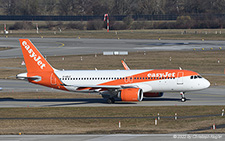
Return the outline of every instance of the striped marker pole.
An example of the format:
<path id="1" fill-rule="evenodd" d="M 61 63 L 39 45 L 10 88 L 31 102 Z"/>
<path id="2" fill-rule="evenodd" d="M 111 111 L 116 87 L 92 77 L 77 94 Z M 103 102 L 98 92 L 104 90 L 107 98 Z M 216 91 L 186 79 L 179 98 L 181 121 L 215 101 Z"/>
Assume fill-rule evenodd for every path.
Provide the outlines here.
<path id="1" fill-rule="evenodd" d="M 6 24 L 4 24 L 4 32 L 6 32 Z"/>
<path id="2" fill-rule="evenodd" d="M 8 32 L 6 28 L 6 24 L 4 24 L 4 34 L 8 34 Z"/>
<path id="3" fill-rule="evenodd" d="M 107 32 L 109 32 L 109 15 L 108 14 L 104 14 L 104 22 L 106 19 L 107 16 Z"/>

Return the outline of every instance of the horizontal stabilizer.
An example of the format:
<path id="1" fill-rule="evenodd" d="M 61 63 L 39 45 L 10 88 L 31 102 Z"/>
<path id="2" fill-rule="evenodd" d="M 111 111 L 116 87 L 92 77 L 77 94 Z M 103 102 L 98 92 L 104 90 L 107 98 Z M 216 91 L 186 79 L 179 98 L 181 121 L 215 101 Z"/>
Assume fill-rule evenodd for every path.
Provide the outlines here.
<path id="1" fill-rule="evenodd" d="M 41 79 L 40 76 L 35 76 L 27 77 L 27 73 L 23 73 L 16 75 L 16 78 L 22 80 L 29 80 L 27 79 L 36 80 Z"/>

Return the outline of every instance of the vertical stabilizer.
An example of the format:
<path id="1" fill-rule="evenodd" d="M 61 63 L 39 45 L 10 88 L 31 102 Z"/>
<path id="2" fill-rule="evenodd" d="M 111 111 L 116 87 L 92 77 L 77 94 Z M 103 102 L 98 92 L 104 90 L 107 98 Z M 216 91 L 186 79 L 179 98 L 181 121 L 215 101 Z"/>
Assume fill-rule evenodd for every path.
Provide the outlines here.
<path id="1" fill-rule="evenodd" d="M 61 85 L 62 83 L 58 77 L 55 73 L 55 69 L 51 66 L 43 56 L 38 50 L 32 43 L 29 39 L 20 39 L 20 42 L 22 51 L 24 58 L 25 64 L 27 69 L 27 73 L 19 74 L 18 73 L 17 78 L 22 79 L 27 79 L 29 82 L 45 86 L 53 88 L 66 90 L 64 86 Z"/>
<path id="2" fill-rule="evenodd" d="M 29 39 L 20 39 L 20 42 L 23 55 L 27 70 L 28 73 L 36 72 L 47 71 L 53 71 L 53 69 L 52 67 L 43 56 L 39 51 L 32 43 Z"/>

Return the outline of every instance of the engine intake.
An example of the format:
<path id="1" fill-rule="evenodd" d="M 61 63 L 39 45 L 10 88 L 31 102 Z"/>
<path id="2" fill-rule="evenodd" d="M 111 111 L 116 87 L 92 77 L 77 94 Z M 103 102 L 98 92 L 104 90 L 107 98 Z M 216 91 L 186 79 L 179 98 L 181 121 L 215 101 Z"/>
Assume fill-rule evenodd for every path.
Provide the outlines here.
<path id="1" fill-rule="evenodd" d="M 138 88 L 126 88 L 128 89 L 124 89 L 120 90 L 119 94 L 118 95 L 119 99 L 120 97 L 122 101 L 142 101 L 143 97 L 143 93 L 142 89 Z"/>

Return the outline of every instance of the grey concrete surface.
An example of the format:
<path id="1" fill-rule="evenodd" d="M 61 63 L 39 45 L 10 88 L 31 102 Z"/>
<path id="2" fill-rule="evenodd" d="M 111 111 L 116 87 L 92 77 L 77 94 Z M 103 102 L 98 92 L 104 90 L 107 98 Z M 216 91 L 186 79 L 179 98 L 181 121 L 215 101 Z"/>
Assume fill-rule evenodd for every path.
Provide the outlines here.
<path id="1" fill-rule="evenodd" d="M 220 46 L 221 47 L 225 47 L 225 41 L 211 41 L 189 40 L 151 40 L 119 39 L 121 40 L 113 39 L 88 39 L 66 38 L 30 38 L 30 39 L 42 53 L 46 56 L 55 56 L 73 55 L 90 54 L 101 53 L 104 51 L 126 51 L 133 52 L 140 51 L 167 50 L 171 51 L 178 50 L 193 50 L 194 48 L 199 50 L 202 48 L 208 49 L 213 48 L 218 50 Z M 0 51 L 0 58 L 7 58 L 22 57 L 22 53 L 20 47 L 19 38 L 0 38 L 0 47 L 12 47 L 13 49 L 8 50 Z"/>
<path id="2" fill-rule="evenodd" d="M 69 141 L 98 141 L 102 140 L 107 141 L 146 141 L 150 140 L 157 141 L 163 141 L 161 140 L 171 141 L 178 140 L 178 141 L 182 140 L 183 141 L 187 140 L 202 141 L 202 140 L 206 141 L 210 141 L 214 140 L 219 141 L 224 141 L 225 139 L 225 135 L 223 134 L 111 134 L 105 135 L 99 134 L 101 135 L 2 135 L 0 136 L 0 140 L 9 141 L 60 141 L 64 140 Z"/>
<path id="3" fill-rule="evenodd" d="M 165 93 L 163 97 L 155 98 L 146 98 L 141 102 L 126 102 L 118 101 L 114 104 L 108 104 L 101 98 L 86 98 L 56 99 L 10 99 L 10 93 L 5 96 L 0 98 L 0 107 L 28 107 L 26 106 L 33 107 L 70 107 L 93 106 L 97 107 L 102 106 L 179 106 L 202 105 L 225 105 L 225 87 L 214 86 L 204 90 L 200 91 L 187 92 L 186 94 L 187 102 L 180 102 L 180 93 Z M 59 90 L 55 90 L 50 88 L 45 87 L 29 83 L 27 81 L 15 80 L 0 80 L 0 86 L 2 89 L 0 92 L 22 92 L 26 91 L 31 93 L 36 91 L 43 92 L 50 91 L 59 92 Z M 75 95 L 77 93 L 69 92 Z"/>

